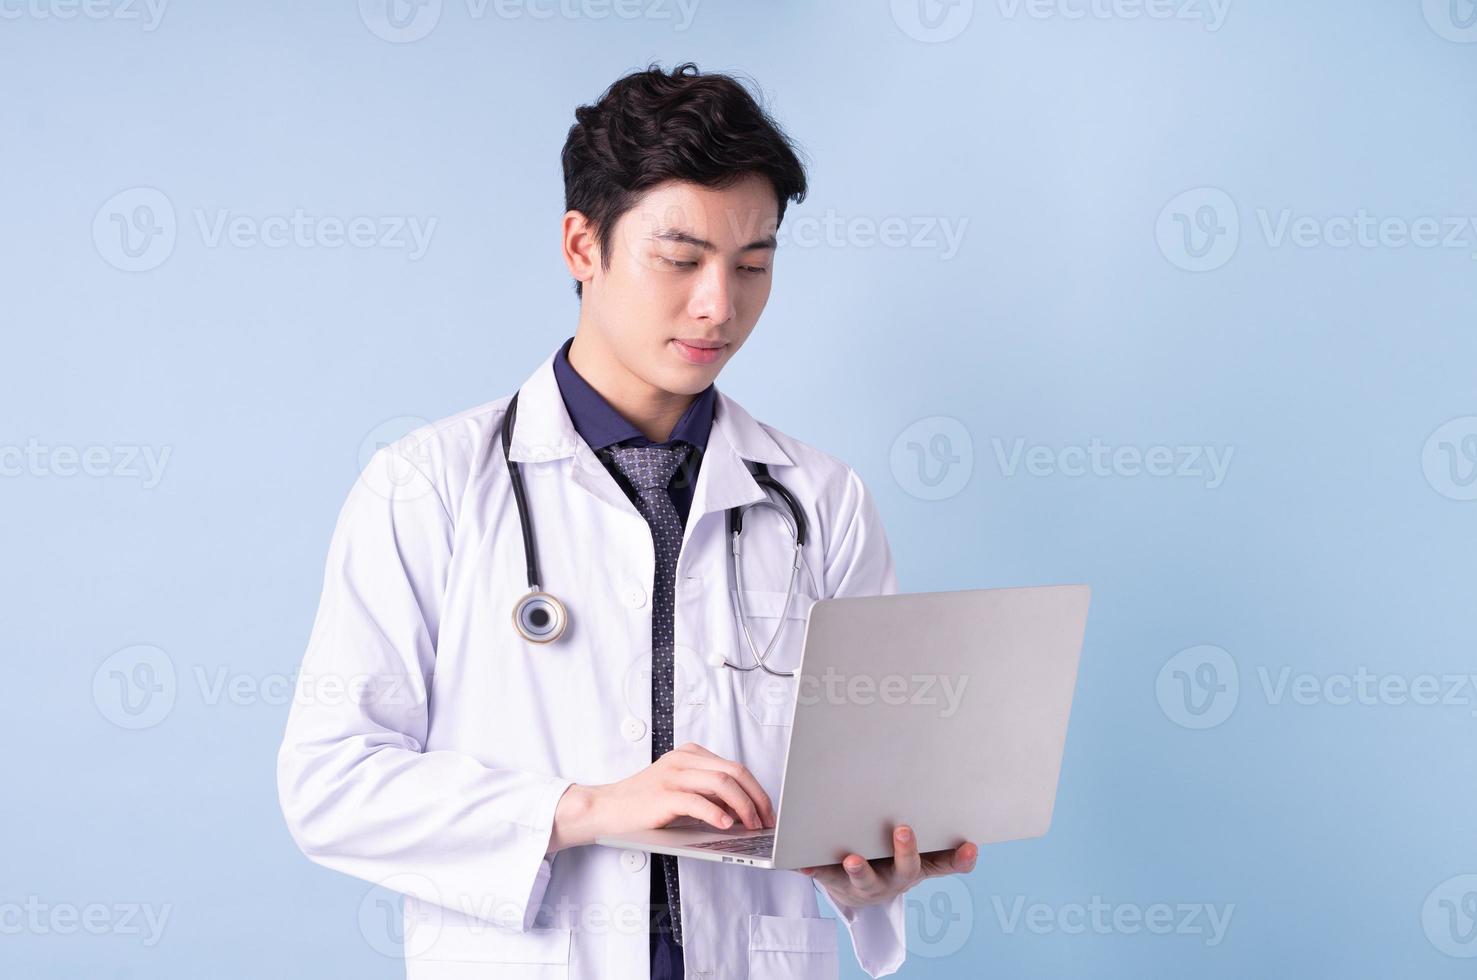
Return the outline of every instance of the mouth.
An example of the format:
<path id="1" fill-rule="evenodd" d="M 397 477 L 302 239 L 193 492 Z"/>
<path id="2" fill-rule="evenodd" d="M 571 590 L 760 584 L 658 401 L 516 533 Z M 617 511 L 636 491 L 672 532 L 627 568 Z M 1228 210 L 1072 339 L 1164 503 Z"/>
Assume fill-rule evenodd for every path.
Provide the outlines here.
<path id="1" fill-rule="evenodd" d="M 679 354 L 690 363 L 704 365 L 713 363 L 720 357 L 723 351 L 729 345 L 721 342 L 696 339 L 684 340 L 674 338 L 671 342 Z"/>

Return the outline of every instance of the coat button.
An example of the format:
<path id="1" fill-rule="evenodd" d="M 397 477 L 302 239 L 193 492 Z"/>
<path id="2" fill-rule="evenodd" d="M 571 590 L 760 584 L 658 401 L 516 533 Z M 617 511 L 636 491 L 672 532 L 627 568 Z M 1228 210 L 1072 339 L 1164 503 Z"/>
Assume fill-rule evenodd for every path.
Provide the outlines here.
<path id="1" fill-rule="evenodd" d="M 639 872 L 645 869 L 647 865 L 647 856 L 644 852 L 627 850 L 622 852 L 621 859 L 622 865 L 626 870 L 634 873 Z"/>
<path id="2" fill-rule="evenodd" d="M 629 716 L 621 723 L 621 734 L 630 741 L 639 741 L 646 734 L 646 726 L 644 722 L 633 716 Z"/>
<path id="3" fill-rule="evenodd" d="M 646 604 L 647 596 L 645 590 L 638 586 L 629 586 L 622 592 L 622 600 L 627 607 L 634 609 L 640 608 Z"/>

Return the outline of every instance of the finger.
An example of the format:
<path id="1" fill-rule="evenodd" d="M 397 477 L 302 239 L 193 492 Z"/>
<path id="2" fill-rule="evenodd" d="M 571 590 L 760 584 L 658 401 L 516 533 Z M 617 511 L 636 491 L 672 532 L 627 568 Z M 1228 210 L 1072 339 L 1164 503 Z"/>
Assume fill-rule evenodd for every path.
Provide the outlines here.
<path id="1" fill-rule="evenodd" d="M 942 850 L 922 854 L 922 868 L 925 876 L 937 876 L 955 873 L 966 873 L 973 870 L 978 856 L 978 846 L 967 842 L 956 849 Z"/>
<path id="2" fill-rule="evenodd" d="M 761 819 L 766 826 L 773 826 L 775 818 L 772 800 L 748 768 L 737 762 L 709 753 L 695 761 L 695 765 L 721 772 L 740 784 L 746 794 L 755 804 L 759 811 Z"/>
<path id="3" fill-rule="evenodd" d="M 842 867 L 852 888 L 862 894 L 872 894 L 881 889 L 881 882 L 876 872 L 868 861 L 855 854 L 849 854 L 842 860 Z"/>
<path id="4" fill-rule="evenodd" d="M 722 773 L 737 782 L 743 789 L 746 795 L 758 809 L 763 826 L 773 826 L 775 818 L 772 801 L 758 781 L 746 767 L 739 763 L 722 758 L 693 743 L 691 757 L 687 760 L 693 767 Z"/>
<path id="5" fill-rule="evenodd" d="M 684 788 L 701 792 L 724 803 L 739 816 L 747 829 L 758 829 L 762 823 L 755 803 L 746 794 L 743 787 L 733 778 L 721 772 L 702 769 L 692 769 L 682 773 L 680 777 Z"/>
<path id="6" fill-rule="evenodd" d="M 812 866 L 800 870 L 817 883 L 823 886 L 832 893 L 849 891 L 850 887 L 849 877 L 840 864 L 833 864 L 822 866 Z"/>
<path id="7" fill-rule="evenodd" d="M 900 825 L 893 831 L 894 859 L 894 874 L 905 881 L 914 881 L 921 877 L 923 873 L 915 835 L 908 825 Z"/>
<path id="8" fill-rule="evenodd" d="M 718 805 L 702 794 L 690 792 L 676 791 L 671 809 L 678 814 L 693 817 L 714 826 L 727 829 L 733 825 L 734 819 Z"/>

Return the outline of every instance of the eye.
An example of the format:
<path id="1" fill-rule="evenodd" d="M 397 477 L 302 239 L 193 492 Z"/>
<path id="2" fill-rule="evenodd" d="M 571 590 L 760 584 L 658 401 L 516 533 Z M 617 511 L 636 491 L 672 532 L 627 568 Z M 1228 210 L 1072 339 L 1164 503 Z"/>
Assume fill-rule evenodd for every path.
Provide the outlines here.
<path id="1" fill-rule="evenodd" d="M 767 267 L 746 266 L 742 266 L 741 270 L 756 275 L 761 275 L 767 273 Z"/>
<path id="2" fill-rule="evenodd" d="M 658 256 L 661 261 L 671 266 L 679 268 L 684 268 L 693 267 L 698 264 L 694 261 L 680 261 L 667 258 L 663 256 Z"/>

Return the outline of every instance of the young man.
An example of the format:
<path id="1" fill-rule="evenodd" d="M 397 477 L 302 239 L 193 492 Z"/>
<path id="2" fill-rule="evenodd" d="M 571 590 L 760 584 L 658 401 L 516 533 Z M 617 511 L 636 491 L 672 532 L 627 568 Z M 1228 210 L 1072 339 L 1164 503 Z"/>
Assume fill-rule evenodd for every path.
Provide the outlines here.
<path id="1" fill-rule="evenodd" d="M 905 958 L 904 892 L 925 876 L 973 870 L 976 847 L 919 856 L 908 827 L 896 828 L 894 857 L 788 873 L 595 846 L 595 839 L 693 818 L 724 828 L 772 826 L 796 681 L 713 664 L 747 664 L 751 655 L 730 606 L 725 512 L 767 498 L 752 469 L 762 463 L 802 506 L 809 528 L 794 600 L 785 602 L 795 540 L 774 511 L 748 510 L 744 526 L 744 606 L 760 651 L 783 624 L 766 662 L 781 672 L 796 668 L 808 604 L 823 596 L 895 593 L 893 560 L 871 496 L 850 467 L 753 419 L 713 383 L 753 330 L 770 294 L 778 228 L 788 201 L 804 199 L 805 174 L 788 141 L 739 83 L 683 64 L 668 75 L 654 67 L 617 81 L 594 106 L 580 107 L 563 152 L 566 199 L 562 248 L 582 302 L 576 332 L 520 386 L 504 451 L 511 395 L 429 425 L 375 454 L 341 511 L 302 676 L 345 680 L 350 696 L 297 698 L 278 759 L 279 798 L 294 840 L 315 862 L 402 891 L 409 977 L 831 977 L 837 973 L 836 927 L 818 914 L 817 889 L 835 905 L 863 969 L 874 977 L 897 970 Z"/>

